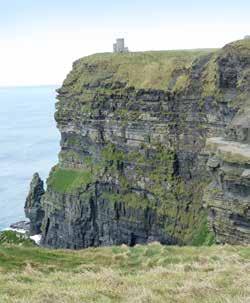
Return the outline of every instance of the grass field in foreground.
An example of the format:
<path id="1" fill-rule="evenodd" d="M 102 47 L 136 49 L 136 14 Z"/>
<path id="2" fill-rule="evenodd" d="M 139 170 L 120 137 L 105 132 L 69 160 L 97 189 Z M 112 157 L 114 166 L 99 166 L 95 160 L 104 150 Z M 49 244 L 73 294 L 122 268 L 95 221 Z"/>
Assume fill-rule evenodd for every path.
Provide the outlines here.
<path id="1" fill-rule="evenodd" d="M 145 246 L 137 246 L 130 248 L 126 246 L 103 248 L 94 248 L 78 251 L 50 250 L 34 247 L 24 247 L 13 245 L 0 245 L 0 303 L 12 303 L 59 303 L 124 302 L 154 302 L 201 303 L 205 302 L 214 303 L 224 302 L 243 303 L 250 302 L 250 247 L 228 246 L 194 247 L 182 247 L 164 246 L 157 243 Z"/>

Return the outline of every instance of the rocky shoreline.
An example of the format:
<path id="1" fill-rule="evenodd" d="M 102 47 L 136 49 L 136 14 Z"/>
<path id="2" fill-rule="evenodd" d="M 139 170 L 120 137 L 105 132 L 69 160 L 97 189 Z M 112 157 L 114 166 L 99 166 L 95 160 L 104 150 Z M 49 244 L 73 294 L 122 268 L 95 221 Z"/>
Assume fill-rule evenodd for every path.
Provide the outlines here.
<path id="1" fill-rule="evenodd" d="M 9 229 L 11 229 L 17 231 L 23 231 L 25 233 L 29 233 L 30 229 L 30 222 L 28 221 L 21 221 L 14 223 L 10 225 Z"/>
<path id="2" fill-rule="evenodd" d="M 28 221 L 20 221 L 15 223 L 14 223 L 10 225 L 10 227 L 5 229 L 2 231 L 0 231 L 0 233 L 3 233 L 5 231 L 12 231 L 18 234 L 20 234 L 24 235 L 26 239 L 30 239 L 34 241 L 36 245 L 40 245 L 42 235 L 40 234 L 31 235 L 30 230 L 30 222 Z"/>

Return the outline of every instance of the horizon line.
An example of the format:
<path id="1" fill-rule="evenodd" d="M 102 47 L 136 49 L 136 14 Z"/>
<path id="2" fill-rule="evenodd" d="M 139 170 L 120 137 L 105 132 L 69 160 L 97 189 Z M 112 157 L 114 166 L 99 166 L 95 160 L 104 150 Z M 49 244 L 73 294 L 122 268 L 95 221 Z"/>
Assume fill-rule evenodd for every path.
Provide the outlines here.
<path id="1" fill-rule="evenodd" d="M 45 87 L 55 87 L 63 85 L 61 84 L 33 84 L 35 85 L 31 84 L 26 84 L 22 85 L 0 85 L 0 89 L 17 88 L 30 88 L 35 87 L 37 88 L 42 87 L 40 88 Z"/>

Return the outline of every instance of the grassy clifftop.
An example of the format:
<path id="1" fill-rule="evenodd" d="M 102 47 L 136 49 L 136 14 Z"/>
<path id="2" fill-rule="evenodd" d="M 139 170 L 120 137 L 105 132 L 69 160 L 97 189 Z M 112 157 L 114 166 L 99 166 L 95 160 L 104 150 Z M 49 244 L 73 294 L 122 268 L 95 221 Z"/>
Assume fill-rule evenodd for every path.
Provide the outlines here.
<path id="1" fill-rule="evenodd" d="M 50 250 L 38 248 L 24 247 L 8 245 L 0 247 L 0 287 L 1 291 L 0 302 L 30 303 L 85 302 L 145 302 L 212 303 L 233 302 L 231 303 L 250 302 L 250 251 L 249 247 L 216 246 L 195 248 L 191 247 L 174 247 L 164 246 L 156 243 L 146 246 L 137 246 L 130 248 L 126 246 L 103 248 L 95 248 L 78 251 Z"/>
<path id="2" fill-rule="evenodd" d="M 174 84 L 181 87 L 188 79 L 188 71 L 194 61 L 202 57 L 213 54 L 217 50 L 213 49 L 202 49 L 200 50 L 162 51 L 154 51 L 119 54 L 113 54 L 109 53 L 97 54 L 82 58 L 75 62 L 74 67 L 74 73 L 69 74 L 69 75 L 64 84 L 64 85 L 71 84 L 77 79 L 78 84 L 83 84 L 96 83 L 103 80 L 108 81 L 112 80 L 112 82 L 118 81 L 126 84 L 130 87 L 134 87 L 138 89 L 165 89 Z"/>
<path id="3" fill-rule="evenodd" d="M 64 88 L 70 86 L 78 93 L 82 92 L 83 86 L 91 84 L 92 89 L 98 86 L 99 83 L 105 84 L 119 82 L 123 83 L 128 87 L 134 87 L 137 89 L 157 89 L 178 91 L 188 87 L 193 80 L 190 73 L 192 67 L 198 60 L 205 61 L 205 67 L 202 74 L 202 79 L 194 79 L 201 82 L 204 90 L 204 94 L 215 94 L 215 87 L 218 79 L 216 79 L 218 70 L 217 61 L 218 57 L 229 52 L 235 55 L 243 56 L 249 52 L 250 48 L 250 41 L 246 39 L 234 42 L 227 45 L 221 49 L 207 49 L 185 50 L 155 51 L 139 52 L 120 54 L 104 53 L 91 55 L 80 59 L 75 62 L 73 71 L 68 76 L 64 83 Z M 108 84 L 105 88 L 107 93 Z M 115 89 L 114 85 L 110 89 Z"/>

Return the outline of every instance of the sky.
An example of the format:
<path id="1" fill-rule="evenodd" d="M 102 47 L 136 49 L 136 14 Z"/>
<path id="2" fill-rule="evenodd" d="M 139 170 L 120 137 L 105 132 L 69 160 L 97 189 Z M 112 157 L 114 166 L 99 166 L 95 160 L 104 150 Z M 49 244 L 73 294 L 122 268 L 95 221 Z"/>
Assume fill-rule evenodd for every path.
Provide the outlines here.
<path id="1" fill-rule="evenodd" d="M 22 86 L 55 84 L 60 85 L 70 70 L 73 62 L 81 57 L 98 52 L 107 52 L 112 51 L 112 46 L 115 39 L 123 36 L 130 50 L 135 51 L 176 49 L 211 48 L 223 47 L 226 43 L 243 38 L 246 34 L 250 34 L 250 0 L 211 0 L 207 1 L 197 0 L 156 0 L 152 1 L 144 0 L 106 0 L 102 1 L 92 0 L 85 1 L 75 0 L 0 0 L 0 86 Z"/>

